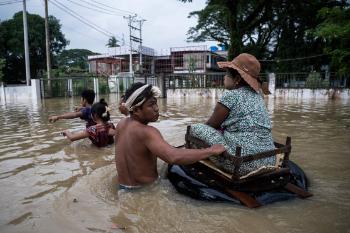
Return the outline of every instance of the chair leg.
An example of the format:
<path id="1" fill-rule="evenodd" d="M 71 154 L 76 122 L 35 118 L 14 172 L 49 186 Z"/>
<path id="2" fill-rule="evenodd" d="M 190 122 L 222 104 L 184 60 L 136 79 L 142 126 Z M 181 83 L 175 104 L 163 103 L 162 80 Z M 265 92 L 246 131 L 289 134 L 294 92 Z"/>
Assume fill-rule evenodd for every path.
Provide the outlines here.
<path id="1" fill-rule="evenodd" d="M 242 203 L 249 208 L 256 208 L 262 206 L 256 199 L 250 196 L 246 193 L 238 191 L 230 190 L 232 189 L 225 188 L 224 190 L 232 196 L 237 199 Z"/>
<path id="2" fill-rule="evenodd" d="M 284 188 L 289 191 L 298 195 L 298 197 L 303 198 L 303 199 L 306 198 L 313 196 L 314 195 L 306 191 L 291 183 L 288 183 Z"/>

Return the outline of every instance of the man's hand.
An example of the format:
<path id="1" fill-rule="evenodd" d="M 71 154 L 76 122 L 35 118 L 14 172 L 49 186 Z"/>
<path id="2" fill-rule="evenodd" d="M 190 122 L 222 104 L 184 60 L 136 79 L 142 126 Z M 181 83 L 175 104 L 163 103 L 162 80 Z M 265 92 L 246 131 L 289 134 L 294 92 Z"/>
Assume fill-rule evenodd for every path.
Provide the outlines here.
<path id="1" fill-rule="evenodd" d="M 50 117 L 49 118 L 49 122 L 52 123 L 57 122 L 55 121 L 59 120 L 59 117 L 57 116 L 52 116 Z"/>
<path id="2" fill-rule="evenodd" d="M 226 148 L 222 145 L 220 144 L 216 144 L 210 147 L 211 152 L 212 150 L 213 155 L 219 155 L 223 153 L 225 150 L 226 152 Z"/>

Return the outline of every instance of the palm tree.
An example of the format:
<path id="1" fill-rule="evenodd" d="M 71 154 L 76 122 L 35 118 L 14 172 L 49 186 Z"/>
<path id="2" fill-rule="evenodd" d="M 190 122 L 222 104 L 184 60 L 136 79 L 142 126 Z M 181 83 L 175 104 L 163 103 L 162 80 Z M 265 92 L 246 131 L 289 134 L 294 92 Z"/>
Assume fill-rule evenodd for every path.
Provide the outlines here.
<path id="1" fill-rule="evenodd" d="M 121 46 L 117 43 L 120 42 L 113 36 L 111 37 L 110 37 L 107 44 L 105 45 L 110 48 L 113 47 L 119 47 Z"/>

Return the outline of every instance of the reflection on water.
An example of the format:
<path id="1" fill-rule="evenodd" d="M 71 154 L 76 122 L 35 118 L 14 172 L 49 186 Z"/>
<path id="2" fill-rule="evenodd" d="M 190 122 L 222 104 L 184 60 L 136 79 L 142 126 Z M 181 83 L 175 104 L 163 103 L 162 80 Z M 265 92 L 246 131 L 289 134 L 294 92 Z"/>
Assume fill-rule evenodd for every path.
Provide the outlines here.
<path id="1" fill-rule="evenodd" d="M 292 150 L 291 159 L 298 163 L 308 174 L 312 185 L 310 190 L 315 196 L 306 200 L 295 200 L 277 203 L 254 210 L 235 205 L 197 201 L 178 194 L 165 177 L 166 165 L 160 161 L 158 166 L 162 177 L 159 184 L 136 192 L 116 191 L 115 184 L 114 146 L 98 149 L 87 140 L 70 143 L 59 134 L 65 129 L 80 130 L 84 128 L 84 124 L 80 119 L 64 120 L 51 124 L 47 120 L 49 115 L 73 110 L 79 99 L 48 99 L 36 104 L 0 103 L 0 184 L 1 188 L 0 203 L 0 232 L 283 232 L 350 232 L 350 204 L 350 159 L 349 155 L 350 147 L 350 101 L 332 101 L 268 99 L 267 104 L 272 118 L 274 139 L 283 142 L 287 135 L 292 137 Z M 175 146 L 183 144 L 187 124 L 206 121 L 215 104 L 215 99 L 199 98 L 173 98 L 159 100 L 161 115 L 160 120 L 153 125 L 161 131 L 165 139 Z M 113 95 L 105 97 L 112 107 L 112 120 L 116 123 L 122 116 L 116 111 L 119 98 Z"/>

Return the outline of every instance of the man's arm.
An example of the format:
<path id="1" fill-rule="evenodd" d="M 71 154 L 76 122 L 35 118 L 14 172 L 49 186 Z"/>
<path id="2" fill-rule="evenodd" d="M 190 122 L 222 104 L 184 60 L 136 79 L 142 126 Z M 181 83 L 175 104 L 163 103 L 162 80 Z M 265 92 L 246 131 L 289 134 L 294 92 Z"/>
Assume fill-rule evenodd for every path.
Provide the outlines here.
<path id="1" fill-rule="evenodd" d="M 202 149 L 181 149 L 175 148 L 167 143 L 163 138 L 158 130 L 152 127 L 148 127 L 145 133 L 144 141 L 147 147 L 151 152 L 151 153 L 155 155 L 166 162 L 172 164 L 179 164 L 184 165 L 193 163 L 206 158 L 212 155 L 218 155 L 222 153 L 226 150 L 223 145 L 214 145 L 208 148 Z"/>
<path id="2" fill-rule="evenodd" d="M 74 133 L 69 132 L 71 131 L 65 130 L 62 134 L 67 137 L 70 141 L 74 141 L 89 137 L 89 135 L 87 131 L 86 130 Z"/>
<path id="3" fill-rule="evenodd" d="M 70 112 L 62 114 L 63 115 L 53 116 L 49 117 L 49 122 L 55 122 L 60 119 L 71 119 L 81 117 L 83 116 L 83 114 L 80 110 L 79 112 Z"/>

